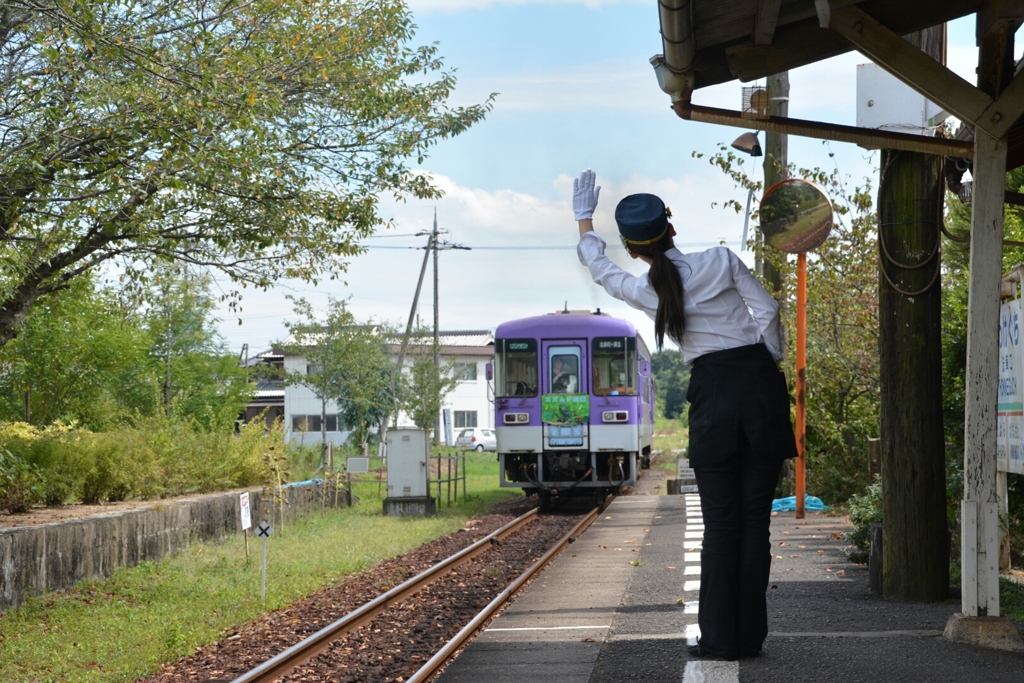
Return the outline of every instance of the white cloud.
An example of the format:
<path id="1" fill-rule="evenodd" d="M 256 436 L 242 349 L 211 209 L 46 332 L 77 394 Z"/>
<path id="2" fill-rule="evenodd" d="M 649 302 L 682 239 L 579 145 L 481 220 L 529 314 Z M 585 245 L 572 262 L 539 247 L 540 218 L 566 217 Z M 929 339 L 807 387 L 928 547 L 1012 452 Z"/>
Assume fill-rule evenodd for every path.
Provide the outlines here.
<path id="1" fill-rule="evenodd" d="M 414 13 L 441 12 L 457 12 L 467 10 L 484 9 L 496 6 L 554 5 L 581 5 L 591 8 L 596 8 L 613 5 L 648 5 L 650 0 L 409 0 L 408 4 Z"/>
<path id="2" fill-rule="evenodd" d="M 572 308 L 597 308 L 629 320 L 651 338 L 648 318 L 609 297 L 592 282 L 585 268 L 580 265 L 573 248 L 579 237 L 571 208 L 572 176 L 563 175 L 551 180 L 556 191 L 553 200 L 510 190 L 487 191 L 462 185 L 440 174 L 432 179 L 447 195 L 436 203 L 439 227 L 450 231 L 449 240 L 478 248 L 471 251 L 443 251 L 440 256 L 440 304 L 441 326 L 448 329 L 493 328 L 504 320 L 550 312 L 567 304 Z M 384 249 L 379 247 L 423 246 L 424 237 L 367 239 L 370 251 L 354 260 L 340 280 L 313 287 L 295 282 L 284 283 L 268 293 L 246 292 L 242 316 L 223 311 L 221 331 L 234 349 L 247 341 L 253 350 L 285 335 L 281 322 L 291 310 L 284 294 L 305 296 L 322 309 L 328 297 L 352 297 L 349 307 L 360 319 L 372 316 L 405 324 L 423 257 L 422 249 Z M 684 245 L 715 243 L 724 238 L 735 251 L 742 231 L 742 216 L 710 207 L 710 199 L 739 195 L 719 172 L 687 174 L 676 178 L 651 178 L 637 175 L 620 182 L 602 181 L 601 201 L 595 219 L 599 232 L 610 242 L 609 256 L 632 273 L 642 273 L 647 266 L 628 258 L 618 244 L 613 218 L 614 206 L 622 196 L 641 191 L 657 193 L 674 209 L 678 240 L 685 251 L 698 249 Z M 388 207 L 397 224 L 392 234 L 406 235 L 431 228 L 435 203 L 413 202 Z M 418 308 L 424 322 L 433 319 L 430 269 Z M 491 250 L 478 247 L 545 247 L 554 245 L 571 248 L 530 250 Z"/>
<path id="3" fill-rule="evenodd" d="M 589 64 L 548 70 L 532 74 L 500 75 L 484 78 L 480 77 L 460 78 L 452 100 L 453 104 L 461 105 L 479 102 L 493 92 L 499 93 L 495 107 L 495 112 L 592 112 L 597 110 L 638 112 L 664 114 L 670 99 L 659 89 L 653 69 L 647 64 L 612 62 Z"/>

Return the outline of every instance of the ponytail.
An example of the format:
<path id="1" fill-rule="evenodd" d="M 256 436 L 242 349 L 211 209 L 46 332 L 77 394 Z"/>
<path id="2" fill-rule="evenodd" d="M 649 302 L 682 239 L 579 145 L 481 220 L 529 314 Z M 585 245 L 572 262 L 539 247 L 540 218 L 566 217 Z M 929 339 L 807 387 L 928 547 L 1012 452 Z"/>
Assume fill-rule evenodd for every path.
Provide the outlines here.
<path id="1" fill-rule="evenodd" d="M 651 258 L 652 262 L 649 274 L 649 280 L 658 297 L 658 306 L 655 317 L 655 339 L 659 352 L 663 347 L 666 334 L 680 345 L 685 326 L 682 277 L 676 266 L 666 255 L 666 251 L 674 246 L 671 234 L 667 234 L 648 246 L 626 242 L 627 249 L 635 254 Z"/>
<path id="2" fill-rule="evenodd" d="M 655 336 L 658 350 L 663 349 L 666 332 L 671 339 L 681 343 L 684 328 L 683 287 L 681 275 L 676 267 L 662 250 L 651 255 L 653 260 L 648 279 L 658 296 L 658 305 L 655 318 Z"/>

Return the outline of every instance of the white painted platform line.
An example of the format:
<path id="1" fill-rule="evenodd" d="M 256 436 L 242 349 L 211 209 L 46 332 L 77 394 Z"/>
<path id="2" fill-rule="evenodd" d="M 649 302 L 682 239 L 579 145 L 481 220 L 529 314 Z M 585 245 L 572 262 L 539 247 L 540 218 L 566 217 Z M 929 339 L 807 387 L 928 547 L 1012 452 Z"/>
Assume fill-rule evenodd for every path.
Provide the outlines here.
<path id="1" fill-rule="evenodd" d="M 689 580 L 684 582 L 684 591 L 700 591 L 700 580 Z"/>
<path id="2" fill-rule="evenodd" d="M 699 564 L 695 565 L 691 565 L 685 566 L 684 571 L 685 575 L 695 575 L 699 576 L 701 572 L 701 568 Z"/>
<path id="3" fill-rule="evenodd" d="M 692 539 L 696 538 L 698 539 L 702 539 L 704 534 L 702 530 L 691 531 L 688 527 L 684 534 L 684 538 Z"/>
<path id="4" fill-rule="evenodd" d="M 683 683 L 738 683 L 739 662 L 722 661 L 688 661 L 684 672 Z"/>
<path id="5" fill-rule="evenodd" d="M 689 563 L 699 563 L 701 558 L 700 557 L 700 552 L 689 552 L 684 554 L 684 562 Z"/>
<path id="6" fill-rule="evenodd" d="M 538 631 L 561 630 L 585 630 L 608 629 L 611 625 L 592 625 L 590 626 L 559 626 L 537 627 L 494 628 L 489 628 L 485 630 L 491 632 L 514 631 Z"/>
<path id="7" fill-rule="evenodd" d="M 699 601 L 686 601 L 684 604 L 684 614 L 699 614 Z"/>
<path id="8" fill-rule="evenodd" d="M 686 530 L 691 531 L 698 530 L 703 531 L 704 525 L 702 521 L 698 521 L 696 522 L 688 522 L 686 525 Z"/>
<path id="9" fill-rule="evenodd" d="M 696 645 L 700 634 L 699 624 L 688 624 L 685 628 L 684 635 L 688 645 Z"/>
<path id="10" fill-rule="evenodd" d="M 683 545 L 684 549 L 698 549 L 702 547 L 702 541 L 684 541 Z"/>

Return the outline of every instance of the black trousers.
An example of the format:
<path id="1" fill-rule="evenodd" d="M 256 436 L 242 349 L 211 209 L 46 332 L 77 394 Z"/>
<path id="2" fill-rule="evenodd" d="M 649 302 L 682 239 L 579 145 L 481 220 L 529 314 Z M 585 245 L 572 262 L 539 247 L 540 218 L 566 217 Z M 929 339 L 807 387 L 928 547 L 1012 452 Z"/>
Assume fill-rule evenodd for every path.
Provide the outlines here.
<path id="1" fill-rule="evenodd" d="M 728 658 L 757 654 L 767 634 L 766 592 L 771 562 L 770 527 L 771 504 L 783 460 L 797 455 L 790 417 L 790 402 L 785 380 L 763 343 L 708 354 L 695 360 L 687 398 L 690 402 L 690 462 L 696 476 L 705 527 L 702 546 L 699 621 L 702 650 Z"/>
<path id="2" fill-rule="evenodd" d="M 699 600 L 700 643 L 703 650 L 728 658 L 753 655 L 759 651 L 768 633 L 766 597 L 771 562 L 770 523 L 771 506 L 782 463 L 780 459 L 764 457 L 753 452 L 745 435 L 739 434 L 737 453 L 722 461 L 694 469 L 701 500 L 701 507 L 705 527 L 701 555 L 701 582 Z"/>

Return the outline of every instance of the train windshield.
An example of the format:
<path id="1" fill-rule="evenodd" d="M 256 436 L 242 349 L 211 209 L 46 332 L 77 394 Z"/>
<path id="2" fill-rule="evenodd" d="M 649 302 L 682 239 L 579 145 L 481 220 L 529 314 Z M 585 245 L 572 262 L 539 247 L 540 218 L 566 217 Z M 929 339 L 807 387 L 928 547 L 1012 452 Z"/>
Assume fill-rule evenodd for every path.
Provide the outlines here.
<path id="1" fill-rule="evenodd" d="M 593 393 L 598 396 L 621 395 L 635 395 L 637 391 L 636 337 L 600 337 L 593 340 Z"/>
<path id="2" fill-rule="evenodd" d="M 497 397 L 536 396 L 538 387 L 538 342 L 532 339 L 497 339 L 495 343 L 495 393 Z"/>

